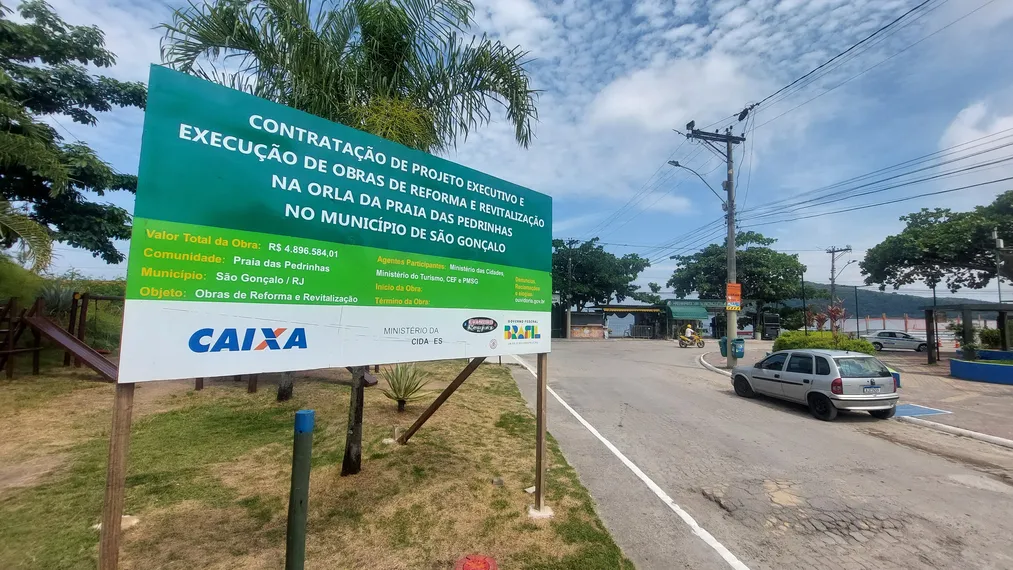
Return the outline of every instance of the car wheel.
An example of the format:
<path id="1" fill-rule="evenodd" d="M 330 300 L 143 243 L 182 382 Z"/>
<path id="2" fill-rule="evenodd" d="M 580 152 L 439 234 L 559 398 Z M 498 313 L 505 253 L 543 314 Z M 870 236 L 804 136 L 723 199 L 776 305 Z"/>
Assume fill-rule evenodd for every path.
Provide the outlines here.
<path id="1" fill-rule="evenodd" d="M 746 398 L 751 398 L 755 396 L 755 394 L 746 378 L 739 376 L 734 380 L 734 389 L 737 395 Z"/>
<path id="2" fill-rule="evenodd" d="M 916 352 L 922 352 L 926 350 L 928 345 L 924 343 L 917 345 Z"/>
<path id="3" fill-rule="evenodd" d="M 871 344 L 873 345 L 873 346 L 876 351 L 880 351 L 883 349 L 883 345 L 882 344 L 878 342 L 875 342 Z"/>
<path id="4" fill-rule="evenodd" d="M 810 410 L 813 416 L 822 421 L 832 421 L 836 418 L 838 411 L 829 398 L 822 394 L 810 394 L 808 399 Z"/>
<path id="5" fill-rule="evenodd" d="M 895 406 L 885 410 L 873 410 L 869 411 L 870 415 L 878 419 L 888 419 L 894 417 L 896 410 Z"/>

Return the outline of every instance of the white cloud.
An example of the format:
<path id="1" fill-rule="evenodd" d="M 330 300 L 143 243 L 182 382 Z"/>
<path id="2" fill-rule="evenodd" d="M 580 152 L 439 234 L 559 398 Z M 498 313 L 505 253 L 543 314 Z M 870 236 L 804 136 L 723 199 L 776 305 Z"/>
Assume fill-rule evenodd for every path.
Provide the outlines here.
<path id="1" fill-rule="evenodd" d="M 752 76 L 741 60 L 724 53 L 714 52 L 700 58 L 672 60 L 661 68 L 649 68 L 636 71 L 613 82 L 600 92 L 592 105 L 591 120 L 599 123 L 620 122 L 631 122 L 646 130 L 670 130 L 676 125 L 680 126 L 692 118 L 707 121 L 721 118 L 744 104 L 748 97 L 762 93 L 766 82 Z"/>
<path id="2" fill-rule="evenodd" d="M 965 143 L 1003 131 L 1013 129 L 1013 114 L 1007 115 L 998 115 L 990 111 L 989 106 L 985 101 L 978 101 L 961 110 L 947 127 L 940 139 L 940 148 L 947 148 Z"/>
<path id="3" fill-rule="evenodd" d="M 599 218 L 599 214 L 586 214 L 580 216 L 570 217 L 559 219 L 553 219 L 552 227 L 554 236 L 562 236 L 567 237 L 575 230 L 579 230 L 584 229 Z"/>
<path id="4" fill-rule="evenodd" d="M 951 170 L 999 160 L 1009 156 L 1009 149 L 997 149 L 972 157 L 968 156 L 1010 142 L 1001 135 L 982 141 L 977 140 L 1013 129 L 1013 112 L 1002 114 L 993 110 L 994 105 L 980 101 L 971 104 L 961 110 L 947 127 L 940 138 L 939 145 L 941 151 L 959 145 L 964 145 L 953 154 L 947 155 L 946 159 L 968 157 L 964 160 L 940 167 L 940 170 Z M 1013 187 L 1013 181 L 1004 181 L 940 196 L 937 205 L 954 207 L 962 210 L 974 205 L 988 203 L 998 194 Z M 940 189 L 954 188 L 985 183 L 1004 178 L 1013 177 L 1013 163 L 1004 162 L 941 180 L 935 186 Z M 1012 134 L 1007 131 L 1006 138 Z"/>

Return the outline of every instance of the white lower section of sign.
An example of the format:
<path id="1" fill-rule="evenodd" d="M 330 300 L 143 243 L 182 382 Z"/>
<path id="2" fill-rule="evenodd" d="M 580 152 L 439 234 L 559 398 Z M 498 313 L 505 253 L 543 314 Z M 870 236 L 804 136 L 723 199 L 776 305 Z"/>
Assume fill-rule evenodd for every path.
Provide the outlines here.
<path id="1" fill-rule="evenodd" d="M 490 310 L 253 304 L 143 300 L 126 300 L 118 381 L 122 383 L 377 364 L 550 352 L 551 313 Z"/>

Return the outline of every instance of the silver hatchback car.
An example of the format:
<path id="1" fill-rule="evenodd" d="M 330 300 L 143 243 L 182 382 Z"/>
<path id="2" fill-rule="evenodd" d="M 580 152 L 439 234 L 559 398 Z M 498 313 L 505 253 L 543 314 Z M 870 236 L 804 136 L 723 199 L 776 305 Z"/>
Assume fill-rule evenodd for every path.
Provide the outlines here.
<path id="1" fill-rule="evenodd" d="M 904 349 L 913 350 L 920 352 L 927 350 L 927 343 L 926 339 L 914 336 L 902 331 L 891 331 L 886 330 L 861 336 L 861 338 L 868 340 L 878 352 L 884 349 Z"/>
<path id="2" fill-rule="evenodd" d="M 733 369 L 731 379 L 735 392 L 741 397 L 752 397 L 757 393 L 808 405 L 811 412 L 818 420 L 831 421 L 837 417 L 838 410 L 867 411 L 876 418 L 887 419 L 894 416 L 898 397 L 892 372 L 875 357 L 861 353 L 833 350 L 805 349 L 801 350 L 786 350 L 773 353 L 752 366 L 741 366 Z"/>

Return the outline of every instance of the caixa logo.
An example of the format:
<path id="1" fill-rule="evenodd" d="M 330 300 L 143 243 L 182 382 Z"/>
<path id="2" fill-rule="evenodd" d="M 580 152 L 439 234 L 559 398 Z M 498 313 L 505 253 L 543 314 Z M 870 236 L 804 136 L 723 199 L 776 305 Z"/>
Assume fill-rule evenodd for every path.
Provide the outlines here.
<path id="1" fill-rule="evenodd" d="M 504 340 L 517 340 L 540 339 L 539 327 L 535 325 L 520 326 L 516 325 L 506 325 L 504 328 Z"/>
<path id="2" fill-rule="evenodd" d="M 189 347 L 192 352 L 199 353 L 216 352 L 307 349 L 307 340 L 304 328 L 268 328 L 248 328 L 244 330 L 238 330 L 234 328 L 224 328 L 219 334 L 214 328 L 205 328 L 198 330 L 192 334 L 189 340 Z"/>

